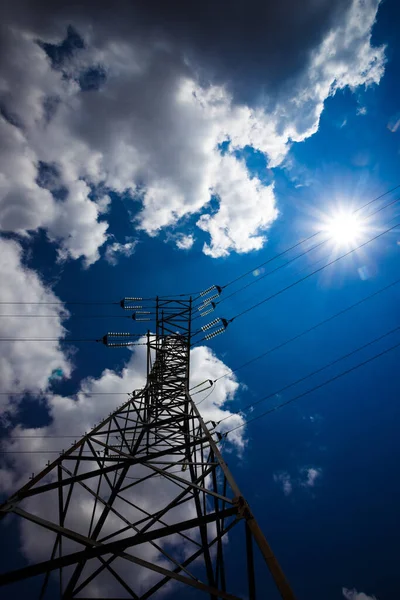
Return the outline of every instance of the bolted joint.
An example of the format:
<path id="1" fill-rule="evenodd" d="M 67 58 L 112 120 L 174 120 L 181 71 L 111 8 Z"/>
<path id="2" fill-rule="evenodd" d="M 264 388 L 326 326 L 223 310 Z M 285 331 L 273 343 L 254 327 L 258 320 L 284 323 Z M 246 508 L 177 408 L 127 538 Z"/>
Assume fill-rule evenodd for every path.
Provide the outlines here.
<path id="1" fill-rule="evenodd" d="M 237 518 L 243 518 L 247 520 L 253 518 L 250 508 L 243 496 L 238 496 L 233 498 L 233 503 L 237 510 L 238 511 Z"/>

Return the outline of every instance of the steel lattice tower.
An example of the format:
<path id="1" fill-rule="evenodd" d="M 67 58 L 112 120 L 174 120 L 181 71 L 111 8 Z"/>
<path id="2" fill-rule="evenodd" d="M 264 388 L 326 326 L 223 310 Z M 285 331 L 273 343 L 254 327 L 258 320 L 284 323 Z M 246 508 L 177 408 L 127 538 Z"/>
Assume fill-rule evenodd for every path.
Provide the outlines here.
<path id="1" fill-rule="evenodd" d="M 155 307 L 156 334 L 147 333 L 147 382 L 144 388 L 133 392 L 129 400 L 112 413 L 19 490 L 0 507 L 0 519 L 12 513 L 51 539 L 51 557 L 0 576 L 0 585 L 6 585 L 34 576 L 42 576 L 40 598 L 49 598 L 50 578 L 58 577 L 59 597 L 65 600 L 76 598 L 131 598 L 143 600 L 160 596 L 186 598 L 191 588 L 202 591 L 213 600 L 240 598 L 232 587 L 234 580 L 224 560 L 227 546 L 225 537 L 232 529 L 243 528 L 240 547 L 234 549 L 248 582 L 245 597 L 254 600 L 256 596 L 256 582 L 253 553 L 253 540 L 257 545 L 283 599 L 293 600 L 294 596 L 276 559 L 226 464 L 219 450 L 220 435 L 205 423 L 189 393 L 189 377 L 192 312 L 192 299 L 157 299 Z M 130 338 L 124 334 L 110 333 L 101 340 L 108 346 L 131 344 Z M 205 308 L 213 301 L 207 300 Z"/>

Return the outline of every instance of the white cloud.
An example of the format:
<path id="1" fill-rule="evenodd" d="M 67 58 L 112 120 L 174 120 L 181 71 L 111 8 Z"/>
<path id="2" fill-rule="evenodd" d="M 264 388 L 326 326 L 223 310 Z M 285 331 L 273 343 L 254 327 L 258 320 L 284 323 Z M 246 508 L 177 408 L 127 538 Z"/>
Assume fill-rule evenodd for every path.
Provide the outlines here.
<path id="1" fill-rule="evenodd" d="M 99 214 L 107 214 L 110 208 L 111 202 L 111 198 L 107 195 L 103 195 L 96 199 L 96 204 L 98 208 Z"/>
<path id="2" fill-rule="evenodd" d="M 280 484 L 282 488 L 284 495 L 287 496 L 291 494 L 293 490 L 293 485 L 292 480 L 290 474 L 286 472 L 281 472 L 283 473 L 277 473 L 273 475 L 273 478 L 275 482 Z"/>
<path id="3" fill-rule="evenodd" d="M 105 258 L 109 264 L 113 265 L 117 265 L 119 256 L 130 257 L 134 252 L 138 242 L 136 241 L 129 241 L 123 244 L 123 243 L 114 242 L 106 247 Z"/>
<path id="4" fill-rule="evenodd" d="M 273 479 L 275 483 L 279 484 L 282 489 L 285 496 L 290 495 L 294 489 L 301 487 L 310 488 L 315 487 L 317 479 L 321 477 L 322 473 L 322 469 L 313 467 L 305 467 L 300 470 L 300 477 L 292 477 L 288 472 L 284 471 L 273 474 Z"/>
<path id="5" fill-rule="evenodd" d="M 190 235 L 180 235 L 176 240 L 176 244 L 177 248 L 183 250 L 187 250 L 191 249 L 194 243 L 195 239 L 193 235 L 189 234 Z"/>
<path id="6" fill-rule="evenodd" d="M 379 4 L 378 0 L 352 0 L 336 19 L 285 88 L 285 95 L 265 89 L 265 105 L 256 107 L 238 103 L 222 80 L 218 85 L 207 83 L 207 74 L 199 81 L 198 72 L 173 37 L 162 43 L 132 30 L 131 35 L 117 36 L 122 27 L 94 20 L 91 30 L 84 19 L 77 19 L 78 28 L 87 41 L 86 47 L 70 57 L 64 67 L 70 78 L 63 78 L 62 73 L 51 68 L 48 58 L 34 41 L 38 35 L 39 23 L 8 28 L 0 92 L 4 108 L 21 126 L 21 130 L 3 123 L 12 152 L 0 185 L 3 192 L 0 208 L 0 222 L 5 230 L 30 231 L 44 226 L 50 238 L 59 242 L 61 258 L 84 256 L 88 265 L 98 259 L 98 249 L 106 240 L 107 223 L 97 221 L 105 206 L 89 199 L 90 189 L 99 185 L 141 200 L 143 206 L 135 224 L 151 235 L 156 235 L 161 229 L 175 224 L 183 217 L 205 210 L 197 225 L 210 235 L 210 242 L 204 245 L 204 252 L 215 257 L 258 249 L 266 242 L 265 232 L 277 217 L 273 188 L 251 178 L 243 163 L 229 152 L 250 145 L 266 154 L 270 166 L 280 165 L 293 142 L 303 141 L 317 131 L 325 100 L 339 89 L 379 83 L 384 71 L 384 48 L 371 46 L 371 32 Z M 57 164 L 60 185 L 70 191 L 65 201 L 55 200 L 35 183 L 38 161 Z M 77 82 L 83 70 L 91 65 L 101 65 L 106 77 L 100 91 L 82 92 Z M 46 26 L 53 42 L 60 34 L 61 21 L 51 21 L 51 10 L 47 15 Z M 211 193 L 218 195 L 219 205 L 217 213 L 207 212 Z M 231 146 L 224 158 L 219 155 L 218 143 L 231 139 Z M 44 108 L 50 97 L 54 99 L 52 112 Z"/>
<path id="7" fill-rule="evenodd" d="M 302 470 L 302 473 L 305 478 L 300 484 L 304 487 L 314 487 L 317 479 L 321 477 L 322 471 L 320 468 L 316 468 L 310 467 Z"/>
<path id="8" fill-rule="evenodd" d="M 38 186 L 36 182 L 37 170 L 35 165 L 37 158 L 21 130 L 8 123 L 0 115 L 0 222 L 0 226 L 3 231 L 10 231 L 23 232 L 27 230 L 35 230 L 42 226 L 46 227 L 52 220 L 54 216 L 55 204 L 49 191 Z"/>
<path id="9" fill-rule="evenodd" d="M 250 179 L 246 168 L 244 164 L 232 156 L 226 155 L 220 159 L 217 179 L 212 189 L 213 193 L 217 195 L 220 201 L 218 211 L 214 214 L 203 214 L 196 224 L 202 229 L 210 234 L 211 244 L 204 244 L 203 252 L 215 258 L 228 255 L 232 251 L 243 253 L 262 248 L 266 240 L 266 236 L 261 234 L 277 219 L 278 212 L 275 206 L 275 198 L 272 184 L 266 187 L 255 177 Z"/>
<path id="10" fill-rule="evenodd" d="M 36 273 L 21 263 L 22 249 L 17 242 L 0 238 L 0 280 L 8 285 L 0 285 L 0 301 L 10 303 L 1 305 L 1 314 L 14 315 L 47 314 L 49 319 L 13 316 L 15 317 L 0 318 L 0 338 L 51 338 L 47 343 L 22 341 L 0 342 L 0 376 L 2 392 L 28 392 L 35 393 L 48 388 L 49 378 L 55 370 L 60 369 L 67 378 L 71 371 L 71 364 L 67 354 L 62 349 L 59 342 L 67 333 L 61 322 L 69 313 L 51 290 L 47 288 Z M 16 409 L 17 401 L 16 397 L 1 396 L 0 399 L 3 403 L 3 411 Z M 51 303 L 46 305 L 18 304 L 26 299 L 27 290 L 29 290 L 29 301 L 34 302 Z"/>
<path id="11" fill-rule="evenodd" d="M 208 389 L 194 396 L 196 403 L 199 403 L 199 409 L 205 420 L 211 420 L 216 422 L 230 416 L 217 428 L 222 434 L 244 423 L 243 415 L 230 413 L 229 408 L 229 401 L 234 398 L 239 389 L 239 385 L 233 373 L 229 373 L 226 377 L 221 378 L 214 386 L 212 390 Z M 205 346 L 201 346 L 191 349 L 191 386 L 192 388 L 206 380 L 215 380 L 224 375 L 229 371 L 228 367 L 220 360 L 214 354 L 211 349 Z M 245 427 L 233 431 L 227 438 L 239 451 L 243 450 L 246 442 L 244 437 Z"/>
<path id="12" fill-rule="evenodd" d="M 367 108 L 364 106 L 358 106 L 356 112 L 357 115 L 360 116 L 365 116 L 367 113 Z"/>
<path id="13" fill-rule="evenodd" d="M 47 138 L 47 131 L 50 126 L 45 106 L 50 97 L 66 100 L 76 87 L 72 84 L 68 85 L 62 78 L 61 74 L 51 69 L 47 56 L 32 37 L 19 31 L 6 29 L 3 33 L 8 52 L 2 54 L 2 72 L 0 80 L 0 99 L 9 119 L 21 127 L 12 124 L 0 115 L 0 230 L 21 233 L 36 231 L 40 228 L 46 229 L 49 238 L 59 243 L 59 259 L 84 257 L 87 266 L 99 258 L 98 249 L 106 240 L 107 223 L 98 223 L 99 207 L 87 197 L 91 190 L 77 175 L 68 180 L 61 168 L 60 177 L 55 176 L 51 187 L 64 188 L 66 197 L 62 200 L 52 196 L 52 189 L 46 189 L 38 184 L 39 170 L 39 161 L 56 162 L 59 169 L 58 147 Z M 68 139 L 64 139 L 59 141 L 64 148 L 64 153 L 74 161 L 78 156 L 71 157 L 69 149 L 64 147 Z"/>
<path id="14" fill-rule="evenodd" d="M 67 200 L 57 203 L 54 218 L 47 228 L 49 239 L 59 242 L 58 255 L 60 260 L 65 260 L 69 258 L 77 259 L 84 256 L 84 266 L 89 266 L 99 259 L 99 249 L 107 239 L 106 232 L 109 225 L 105 222 L 98 222 L 100 211 L 96 204 L 88 198 L 90 189 L 84 181 L 79 180 L 69 183 Z"/>
<path id="15" fill-rule="evenodd" d="M 376 600 L 378 599 L 374 596 L 369 596 L 362 592 L 358 592 L 354 589 L 352 590 L 346 589 L 348 588 L 343 588 L 342 591 L 344 597 L 348 600 Z"/>
<path id="16" fill-rule="evenodd" d="M 379 83 L 384 72 L 385 50 L 384 46 L 376 47 L 371 46 L 371 32 L 380 2 L 376 0 L 353 0 L 348 10 L 343 12 L 342 18 L 329 32 L 320 44 L 312 53 L 308 65 L 293 84 L 290 93 L 278 102 L 272 113 L 251 111 L 245 108 L 236 113 L 236 121 L 233 127 L 235 132 L 232 140 L 235 146 L 244 146 L 247 142 L 266 153 L 272 167 L 281 164 L 292 142 L 301 142 L 316 133 L 326 99 L 340 89 L 348 87 L 352 90 L 362 85 L 367 86 Z"/>

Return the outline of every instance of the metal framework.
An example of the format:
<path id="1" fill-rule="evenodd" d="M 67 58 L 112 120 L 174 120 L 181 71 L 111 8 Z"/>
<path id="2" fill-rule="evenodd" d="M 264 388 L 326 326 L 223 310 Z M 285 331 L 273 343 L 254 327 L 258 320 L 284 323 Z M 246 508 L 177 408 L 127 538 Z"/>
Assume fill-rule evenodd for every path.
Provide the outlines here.
<path id="1" fill-rule="evenodd" d="M 45 534 L 44 545 L 50 549 L 49 558 L 0 576 L 0 585 L 6 585 L 34 576 L 42 576 L 40 598 L 54 598 L 54 582 L 58 581 L 58 595 L 64 600 L 75 598 L 131 598 L 143 600 L 161 596 L 187 598 L 188 586 L 206 594 L 213 600 L 218 598 L 233 600 L 244 596 L 252 600 L 256 599 L 256 582 L 252 542 L 257 545 L 283 600 L 293 600 L 294 596 L 276 559 L 219 451 L 220 434 L 204 422 L 189 392 L 189 380 L 192 314 L 192 299 L 179 299 L 158 299 L 153 307 L 156 319 L 156 333 L 147 333 L 147 383 L 143 389 L 133 392 L 129 400 L 112 413 L 0 506 L 0 518 L 13 514 Z M 243 528 L 242 543 L 234 552 L 241 555 L 248 584 L 241 597 L 232 586 L 236 582 L 226 565 L 227 533 L 239 527 Z M 101 340 L 108 345 L 129 345 L 123 334 L 109 334 Z"/>

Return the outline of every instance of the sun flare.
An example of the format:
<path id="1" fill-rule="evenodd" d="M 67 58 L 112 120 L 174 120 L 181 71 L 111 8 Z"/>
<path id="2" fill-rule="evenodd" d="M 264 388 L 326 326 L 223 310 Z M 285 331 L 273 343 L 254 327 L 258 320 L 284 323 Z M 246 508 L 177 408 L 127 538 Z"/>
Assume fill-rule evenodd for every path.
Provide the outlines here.
<path id="1" fill-rule="evenodd" d="M 327 234 L 334 244 L 339 247 L 351 247 L 361 243 L 366 231 L 364 220 L 361 216 L 352 210 L 342 208 L 332 213 L 324 219 L 323 227 L 322 228 Z"/>

